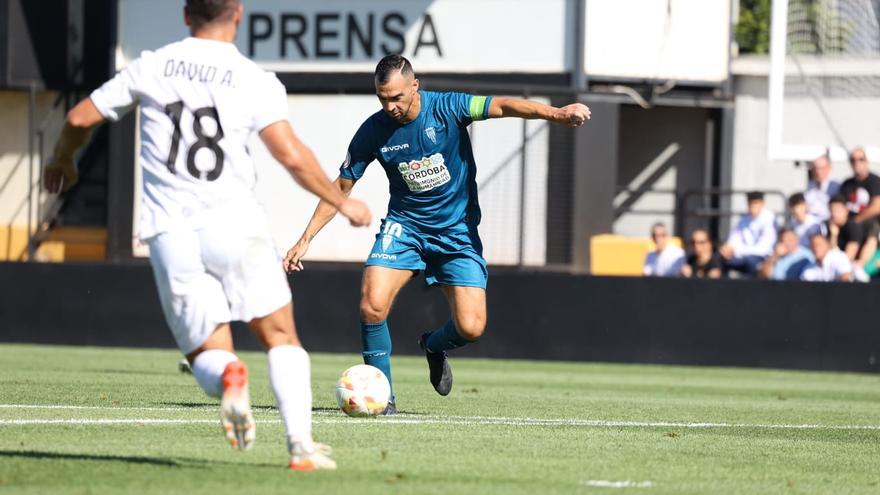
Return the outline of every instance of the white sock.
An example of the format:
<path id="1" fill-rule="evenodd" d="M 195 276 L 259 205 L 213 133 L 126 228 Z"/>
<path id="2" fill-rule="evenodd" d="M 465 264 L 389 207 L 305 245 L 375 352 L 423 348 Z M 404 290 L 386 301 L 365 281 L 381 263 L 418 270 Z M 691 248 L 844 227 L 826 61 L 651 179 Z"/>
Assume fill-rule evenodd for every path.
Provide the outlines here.
<path id="1" fill-rule="evenodd" d="M 222 375 L 227 365 L 231 362 L 238 360 L 236 355 L 227 351 L 214 349 L 203 351 L 197 356 L 192 364 L 193 375 L 198 383 L 208 396 L 217 398 L 221 397 L 223 392 Z"/>
<path id="2" fill-rule="evenodd" d="M 289 345 L 283 345 L 274 347 L 268 351 L 268 362 L 270 383 L 277 401 L 279 410 L 286 428 L 289 445 L 300 443 L 305 450 L 310 451 L 313 447 L 311 432 L 312 420 L 312 398 L 310 376 L 310 360 L 307 352 L 301 347 Z"/>

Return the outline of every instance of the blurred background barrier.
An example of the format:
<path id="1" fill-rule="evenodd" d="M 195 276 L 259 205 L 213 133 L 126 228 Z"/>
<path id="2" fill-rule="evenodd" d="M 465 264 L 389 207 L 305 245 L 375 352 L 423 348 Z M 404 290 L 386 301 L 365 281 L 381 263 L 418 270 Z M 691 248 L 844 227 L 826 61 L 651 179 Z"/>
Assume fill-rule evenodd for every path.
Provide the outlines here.
<path id="1" fill-rule="evenodd" d="M 455 352 L 457 356 L 791 368 L 817 370 L 879 371 L 880 339 L 870 309 L 880 295 L 880 285 L 869 285 L 721 280 L 706 283 L 701 280 L 586 276 L 498 268 L 493 271 L 488 290 L 489 326 L 483 341 Z M 0 280 L 12 282 L 0 284 L 0 341 L 107 346 L 175 347 L 170 332 L 165 326 L 148 264 L 34 264 L 0 263 Z M 360 269 L 359 265 L 313 264 L 305 271 L 290 278 L 296 301 L 296 321 L 304 344 L 314 352 L 359 352 L 358 311 Z M 449 313 L 441 292 L 429 289 L 418 278 L 404 288 L 390 317 L 395 353 L 420 355 L 416 342 L 419 333 L 443 324 Z M 258 344 L 242 326 L 236 326 L 236 345 L 241 348 L 258 349 Z"/>

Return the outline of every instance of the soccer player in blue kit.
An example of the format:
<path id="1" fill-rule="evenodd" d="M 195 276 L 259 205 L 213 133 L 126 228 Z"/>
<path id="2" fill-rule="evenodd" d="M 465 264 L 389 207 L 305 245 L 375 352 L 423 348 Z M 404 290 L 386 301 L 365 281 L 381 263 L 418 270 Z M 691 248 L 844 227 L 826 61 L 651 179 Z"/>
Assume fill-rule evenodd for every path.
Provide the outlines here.
<path id="1" fill-rule="evenodd" d="M 567 127 L 578 127 L 590 118 L 590 109 L 577 102 L 560 108 L 522 99 L 422 91 L 409 61 L 400 55 L 388 55 L 378 63 L 374 77 L 375 89 L 383 109 L 365 120 L 352 139 L 335 183 L 347 196 L 370 163 L 377 159 L 384 169 L 390 184 L 390 202 L 365 267 L 360 305 L 361 329 L 364 362 L 382 370 L 391 382 L 391 342 L 387 320 L 390 309 L 399 290 L 419 271 L 424 271 L 427 284 L 439 286 L 449 302 L 452 318 L 438 329 L 421 334 L 419 344 L 428 358 L 430 382 L 438 393 L 445 396 L 452 390 L 452 375 L 445 352 L 478 341 L 486 327 L 486 290 L 488 271 L 477 229 L 481 216 L 477 198 L 476 167 L 467 128 L 472 122 L 489 118 L 512 117 L 547 120 Z M 299 241 L 287 253 L 283 265 L 288 272 L 303 270 L 302 259 L 314 237 L 337 213 L 336 207 L 321 201 Z M 393 394 L 384 414 L 395 414 L 396 406 Z"/>

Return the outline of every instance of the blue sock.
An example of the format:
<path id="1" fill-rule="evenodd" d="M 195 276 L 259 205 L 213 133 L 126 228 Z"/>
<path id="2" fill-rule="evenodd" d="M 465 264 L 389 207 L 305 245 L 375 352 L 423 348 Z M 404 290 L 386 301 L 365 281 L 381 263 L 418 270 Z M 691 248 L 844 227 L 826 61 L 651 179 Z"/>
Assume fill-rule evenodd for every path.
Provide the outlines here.
<path id="1" fill-rule="evenodd" d="M 437 352 L 449 350 L 461 347 L 471 342 L 467 340 L 458 333 L 452 320 L 449 320 L 440 328 L 432 332 L 427 338 L 426 347 L 429 352 Z"/>
<path id="2" fill-rule="evenodd" d="M 381 370 L 387 378 L 390 384 L 392 383 L 390 357 L 392 346 L 389 330 L 386 320 L 375 324 L 361 322 L 362 352 L 363 359 L 365 364 L 373 366 Z M 394 396 L 392 387 L 392 392 L 391 396 L 393 401 Z"/>

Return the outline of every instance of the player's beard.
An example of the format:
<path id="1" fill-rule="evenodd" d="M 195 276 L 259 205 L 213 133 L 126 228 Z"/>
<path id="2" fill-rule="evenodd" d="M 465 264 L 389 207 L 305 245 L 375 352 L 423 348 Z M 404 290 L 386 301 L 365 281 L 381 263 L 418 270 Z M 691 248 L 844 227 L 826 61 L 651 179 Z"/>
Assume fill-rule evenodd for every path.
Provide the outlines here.
<path id="1" fill-rule="evenodd" d="M 416 119 L 415 117 L 411 118 L 408 117 L 409 113 L 416 101 L 416 95 L 414 94 L 409 104 L 406 108 L 401 114 L 400 118 L 395 118 L 395 120 L 402 124 L 406 124 Z"/>

